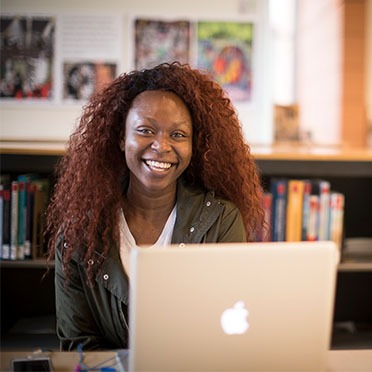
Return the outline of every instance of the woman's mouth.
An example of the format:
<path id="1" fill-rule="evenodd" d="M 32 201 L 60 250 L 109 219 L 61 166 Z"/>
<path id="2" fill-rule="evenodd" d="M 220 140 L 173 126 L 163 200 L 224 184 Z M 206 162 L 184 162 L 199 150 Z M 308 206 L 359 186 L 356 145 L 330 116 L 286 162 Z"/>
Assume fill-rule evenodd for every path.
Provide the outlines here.
<path id="1" fill-rule="evenodd" d="M 156 161 L 152 160 L 145 160 L 146 165 L 152 170 L 157 171 L 161 171 L 163 172 L 171 168 L 172 164 L 172 163 Z"/>

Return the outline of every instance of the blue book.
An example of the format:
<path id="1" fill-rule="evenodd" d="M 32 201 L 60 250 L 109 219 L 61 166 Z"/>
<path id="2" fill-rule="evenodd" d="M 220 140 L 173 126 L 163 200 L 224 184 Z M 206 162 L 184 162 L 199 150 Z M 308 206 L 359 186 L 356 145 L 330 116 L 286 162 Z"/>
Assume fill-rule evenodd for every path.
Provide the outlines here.
<path id="1" fill-rule="evenodd" d="M 272 195 L 272 211 L 271 215 L 272 241 L 285 241 L 286 221 L 287 195 L 288 179 L 277 179 L 275 178 L 271 180 L 270 188 L 270 192 Z"/>

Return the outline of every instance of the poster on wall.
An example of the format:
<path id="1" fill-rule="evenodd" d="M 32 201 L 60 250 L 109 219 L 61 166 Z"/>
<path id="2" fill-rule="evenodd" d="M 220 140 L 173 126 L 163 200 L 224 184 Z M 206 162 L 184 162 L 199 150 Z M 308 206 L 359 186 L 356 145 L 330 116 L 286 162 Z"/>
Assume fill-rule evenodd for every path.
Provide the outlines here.
<path id="1" fill-rule="evenodd" d="M 63 100 L 88 100 L 93 93 L 103 88 L 115 78 L 117 73 L 117 65 L 113 63 L 81 62 L 73 63 L 64 62 L 63 67 Z"/>
<path id="2" fill-rule="evenodd" d="M 151 68 L 161 63 L 177 61 L 181 63 L 189 63 L 190 57 L 190 22 L 183 20 L 177 21 L 155 20 L 137 18 L 134 22 L 134 63 L 135 69 Z"/>
<path id="3" fill-rule="evenodd" d="M 60 24 L 59 43 L 61 46 L 60 59 L 60 63 L 62 70 L 62 98 L 65 103 L 70 102 L 87 101 L 93 93 L 104 87 L 115 79 L 119 73 L 121 36 L 121 30 L 120 17 L 109 15 L 82 15 L 76 14 L 70 15 L 66 14 L 60 17 Z"/>
<path id="4" fill-rule="evenodd" d="M 53 67 L 55 54 L 55 25 L 56 21 L 55 17 L 27 16 L 6 16 L 2 15 L 0 18 L 0 52 L 1 56 L 0 71 L 0 98 L 3 99 L 21 101 L 32 99 L 37 100 L 51 100 L 55 94 Z"/>
<path id="5" fill-rule="evenodd" d="M 219 82 L 228 94 L 231 100 L 235 102 L 249 102 L 252 98 L 252 86 L 253 74 L 252 70 L 253 54 L 253 36 L 254 27 L 253 23 L 245 22 L 206 22 L 202 21 L 197 23 L 197 67 L 208 70 L 217 82 Z"/>

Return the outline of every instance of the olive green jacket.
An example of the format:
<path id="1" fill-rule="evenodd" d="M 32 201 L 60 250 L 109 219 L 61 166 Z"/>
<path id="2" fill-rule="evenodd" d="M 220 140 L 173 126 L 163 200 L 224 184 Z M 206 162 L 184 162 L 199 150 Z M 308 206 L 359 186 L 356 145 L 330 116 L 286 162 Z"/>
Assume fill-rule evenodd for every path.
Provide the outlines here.
<path id="1" fill-rule="evenodd" d="M 74 254 L 69 264 L 71 276 L 66 282 L 61 260 L 64 244 L 62 236 L 57 244 L 55 267 L 57 330 L 61 343 L 61 350 L 74 350 L 81 343 L 84 350 L 120 349 L 128 348 L 128 318 L 129 284 L 120 259 L 118 246 L 113 246 L 108 255 L 104 258 L 101 270 L 93 268 L 95 273 L 95 283 L 93 287 L 88 284 L 87 265 L 96 265 L 96 260 L 85 262 Z M 216 198 L 213 193 L 187 187 L 179 181 L 177 195 L 177 215 L 172 238 L 172 243 L 176 244 L 222 242 L 239 242 L 246 241 L 246 235 L 241 215 L 238 209 L 231 202 Z"/>

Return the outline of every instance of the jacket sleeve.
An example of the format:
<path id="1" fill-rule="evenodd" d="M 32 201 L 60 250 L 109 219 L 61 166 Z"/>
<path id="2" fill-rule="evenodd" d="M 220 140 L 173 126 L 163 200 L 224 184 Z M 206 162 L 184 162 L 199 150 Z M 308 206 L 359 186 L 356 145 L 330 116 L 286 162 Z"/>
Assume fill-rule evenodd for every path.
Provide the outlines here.
<path id="1" fill-rule="evenodd" d="M 97 350 L 111 348 L 98 332 L 98 328 L 88 303 L 85 292 L 87 288 L 87 279 L 77 261 L 71 260 L 69 266 L 70 274 L 67 280 L 63 268 L 62 261 L 63 239 L 61 239 L 56 249 L 55 266 L 56 313 L 57 321 L 57 333 L 60 340 L 60 346 L 62 351 L 70 351 L 76 349 L 80 343 L 84 350 Z"/>

